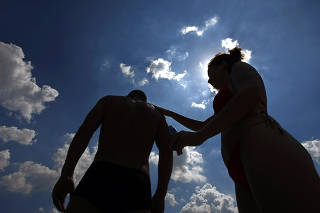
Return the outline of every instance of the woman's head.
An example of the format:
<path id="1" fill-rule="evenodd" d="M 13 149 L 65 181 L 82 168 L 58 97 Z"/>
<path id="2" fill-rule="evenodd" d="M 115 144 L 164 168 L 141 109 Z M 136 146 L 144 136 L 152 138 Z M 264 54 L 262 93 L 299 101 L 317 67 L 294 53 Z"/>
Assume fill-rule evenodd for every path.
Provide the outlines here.
<path id="1" fill-rule="evenodd" d="M 224 53 L 220 52 L 215 55 L 210 61 L 208 64 L 208 74 L 209 78 L 208 83 L 210 83 L 214 88 L 219 89 L 227 82 L 229 78 L 229 74 L 231 70 L 232 65 L 237 62 L 242 60 L 244 56 L 241 52 L 241 48 L 240 47 L 236 47 L 228 51 L 228 53 Z"/>

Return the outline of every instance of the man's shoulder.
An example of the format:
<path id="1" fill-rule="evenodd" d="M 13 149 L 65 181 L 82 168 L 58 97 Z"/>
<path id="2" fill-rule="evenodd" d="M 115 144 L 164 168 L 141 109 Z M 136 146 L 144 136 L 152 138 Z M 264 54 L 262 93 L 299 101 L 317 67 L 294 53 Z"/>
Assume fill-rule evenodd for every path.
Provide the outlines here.
<path id="1" fill-rule="evenodd" d="M 104 96 L 99 100 L 107 102 L 113 101 L 111 102 L 124 100 L 127 98 L 124 96 L 120 96 L 110 95 L 106 95 Z"/>

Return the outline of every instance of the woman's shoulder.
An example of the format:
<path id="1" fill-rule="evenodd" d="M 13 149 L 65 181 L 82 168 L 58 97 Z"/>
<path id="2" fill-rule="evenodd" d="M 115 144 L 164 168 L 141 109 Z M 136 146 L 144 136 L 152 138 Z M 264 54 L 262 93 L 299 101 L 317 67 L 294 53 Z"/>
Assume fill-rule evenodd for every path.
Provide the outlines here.
<path id="1" fill-rule="evenodd" d="M 241 61 L 239 61 L 235 63 L 232 66 L 232 72 L 231 70 L 232 74 L 235 70 L 236 73 L 236 71 L 245 72 L 256 71 L 256 70 L 253 66 L 248 63 Z"/>
<path id="2" fill-rule="evenodd" d="M 258 73 L 254 67 L 249 64 L 245 62 L 236 62 L 233 66 L 230 75 L 231 80 L 233 87 L 237 90 L 241 89 L 245 87 L 251 86 L 259 84 L 259 80 L 260 78 Z"/>

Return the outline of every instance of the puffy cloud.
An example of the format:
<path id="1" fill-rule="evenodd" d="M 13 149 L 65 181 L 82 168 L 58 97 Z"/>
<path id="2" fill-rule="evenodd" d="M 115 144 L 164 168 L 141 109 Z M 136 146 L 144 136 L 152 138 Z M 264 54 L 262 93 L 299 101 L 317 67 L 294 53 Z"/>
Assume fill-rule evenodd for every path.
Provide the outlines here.
<path id="1" fill-rule="evenodd" d="M 147 78 L 144 78 L 138 81 L 136 81 L 135 76 L 135 75 L 134 71 L 133 71 L 131 66 L 127 65 L 123 64 L 125 63 L 120 63 L 120 67 L 123 74 L 128 77 L 131 78 L 131 83 L 136 86 L 143 86 L 149 84 L 149 82 Z"/>
<path id="2" fill-rule="evenodd" d="M 310 154 L 315 161 L 320 165 L 320 140 L 314 140 L 310 141 L 306 141 L 302 143 L 302 144 Z"/>
<path id="3" fill-rule="evenodd" d="M 150 83 L 149 82 L 147 79 L 147 78 L 143 78 L 142 80 L 138 81 L 138 85 L 141 86 L 143 86 Z"/>
<path id="4" fill-rule="evenodd" d="M 174 166 L 171 178 L 176 181 L 179 181 L 187 183 L 192 181 L 199 182 L 204 182 L 206 181 L 206 177 L 202 175 L 203 171 L 203 170 L 201 166 L 199 165 L 203 163 L 203 161 L 202 154 L 195 150 L 195 147 L 185 147 L 183 151 L 183 154 L 174 158 L 173 165 Z"/>
<path id="5" fill-rule="evenodd" d="M 76 166 L 74 173 L 74 177 L 76 184 L 80 181 L 84 174 L 91 164 L 93 162 L 95 154 L 97 150 L 97 146 L 94 146 L 92 151 L 90 152 L 88 146 L 80 158 Z M 70 144 L 75 134 L 73 133 L 67 133 L 65 136 L 65 144 L 57 150 L 54 154 L 52 158 L 54 162 L 54 167 L 58 172 L 60 174 L 65 161 Z"/>
<path id="6" fill-rule="evenodd" d="M 160 77 L 161 78 L 172 80 L 175 76 L 175 73 L 171 71 L 171 62 L 164 60 L 166 59 L 159 58 L 155 60 L 151 62 L 151 63 L 147 68 L 147 73 L 152 73 L 152 77 L 156 79 L 157 81 Z"/>
<path id="7" fill-rule="evenodd" d="M 58 174 L 56 170 L 49 169 L 49 168 L 40 164 L 31 161 L 27 161 L 19 165 L 18 171 L 2 177 L 0 181 L 0 185 L 7 190 L 12 192 L 16 192 L 24 194 L 28 194 L 32 191 L 47 190 L 52 187 L 56 180 L 58 176 Z"/>
<path id="8" fill-rule="evenodd" d="M 24 145 L 30 145 L 37 141 L 35 140 L 32 139 L 36 136 L 36 134 L 34 130 L 27 129 L 25 128 L 23 129 L 19 129 L 16 127 L 12 127 L 0 126 L 0 137 L 2 141 L 6 142 L 10 141 L 14 141 Z"/>
<path id="9" fill-rule="evenodd" d="M 8 191 L 20 193 L 25 194 L 29 194 L 33 191 L 47 190 L 51 188 L 55 183 L 60 175 L 62 167 L 64 163 L 70 143 L 75 134 L 73 133 L 67 133 L 65 136 L 65 144 L 54 153 L 53 158 L 54 164 L 54 168 L 52 169 L 35 162 L 29 161 L 20 164 L 18 171 L 2 177 L 0 181 L 0 185 L 4 187 Z M 79 160 L 75 169 L 74 176 L 77 185 L 80 180 L 85 172 L 91 164 L 94 158 L 97 149 L 96 145 L 91 153 L 89 148 L 86 149 Z"/>
<path id="10" fill-rule="evenodd" d="M 239 46 L 239 42 L 236 40 L 234 41 L 233 42 L 231 38 L 227 38 L 223 40 L 221 40 L 221 46 L 225 48 L 226 49 L 232 49 L 236 47 L 237 46 Z"/>
<path id="11" fill-rule="evenodd" d="M 191 107 L 195 108 L 199 108 L 204 109 L 206 108 L 206 103 L 207 105 L 208 101 L 204 100 L 199 104 L 194 102 L 192 102 Z"/>
<path id="12" fill-rule="evenodd" d="M 202 36 L 204 32 L 208 30 L 209 28 L 210 27 L 216 25 L 218 21 L 218 19 L 215 15 L 215 17 L 209 19 L 205 21 L 205 23 L 203 27 L 193 26 L 187 26 L 183 27 L 180 31 L 183 35 L 193 32 L 197 34 L 198 36 Z"/>
<path id="13" fill-rule="evenodd" d="M 134 71 L 131 71 L 131 66 L 127 65 L 123 64 L 125 63 L 120 63 L 120 67 L 123 74 L 131 78 L 134 78 L 135 74 L 134 75 Z"/>
<path id="14" fill-rule="evenodd" d="M 236 47 L 237 46 L 239 46 L 239 42 L 237 40 L 233 41 L 231 38 L 227 38 L 222 40 L 221 41 L 221 46 L 225 48 L 226 49 L 232 49 Z M 251 58 L 252 52 L 252 51 L 245 49 L 241 51 L 244 56 L 244 57 L 243 61 L 249 63 Z"/>
<path id="15" fill-rule="evenodd" d="M 46 108 L 44 104 L 46 102 L 52 102 L 59 95 L 58 91 L 54 89 L 47 85 L 44 85 L 41 89 L 36 83 L 36 79 L 32 76 L 31 71 L 33 68 L 30 61 L 26 62 L 24 60 L 24 54 L 21 48 L 13 44 L 7 44 L 0 41 L 0 105 L 5 108 L 11 111 L 18 111 L 29 123 L 32 117 L 32 114 L 39 114 Z"/>
<path id="16" fill-rule="evenodd" d="M 186 69 L 184 72 L 185 73 L 177 74 L 175 72 L 171 71 L 171 62 L 168 61 L 162 58 L 158 58 L 158 59 L 152 61 L 150 65 L 146 68 L 147 73 L 152 73 L 152 77 L 157 80 L 161 79 L 175 80 L 180 81 L 187 73 Z"/>
<path id="17" fill-rule="evenodd" d="M 173 180 L 188 183 L 192 181 L 199 182 L 204 182 L 206 181 L 206 177 L 202 175 L 203 170 L 201 166 L 199 165 L 204 162 L 203 161 L 202 154 L 196 151 L 194 147 L 185 147 L 183 150 L 183 154 L 179 156 L 175 155 L 174 154 L 173 165 L 173 169 L 171 177 Z M 157 165 L 159 157 L 158 155 L 153 152 L 151 152 L 149 159 L 149 161 L 154 164 Z M 152 160 L 150 160 L 151 157 Z"/>
<path id="18" fill-rule="evenodd" d="M 211 92 L 217 94 L 218 92 L 218 90 L 214 88 L 211 84 L 208 84 L 208 86 Z"/>
<path id="19" fill-rule="evenodd" d="M 0 172 L 4 170 L 10 163 L 9 161 L 10 159 L 10 154 L 9 149 L 4 150 L 0 151 Z"/>
<path id="20" fill-rule="evenodd" d="M 182 80 L 180 79 L 183 79 L 187 73 L 187 70 L 184 70 L 184 72 L 176 75 L 176 76 L 173 78 L 179 82 Z"/>
<path id="21" fill-rule="evenodd" d="M 165 200 L 167 200 L 170 206 L 172 206 L 172 207 L 178 204 L 178 203 L 175 198 L 175 195 L 168 192 L 166 195 Z"/>
<path id="22" fill-rule="evenodd" d="M 50 209 L 52 210 L 47 211 L 43 210 L 45 209 L 41 207 L 37 210 L 41 213 L 47 213 L 45 212 L 52 213 L 59 213 L 59 211 L 55 208 Z"/>
<path id="23" fill-rule="evenodd" d="M 202 30 L 198 30 L 200 29 L 196 26 L 185 26 L 187 27 L 183 27 L 181 30 L 181 33 L 184 35 L 190 33 L 190 32 L 194 32 L 197 33 L 198 36 L 200 36 L 204 33 L 203 32 Z"/>
<path id="24" fill-rule="evenodd" d="M 251 58 L 252 51 L 246 49 L 242 51 L 242 52 L 244 56 L 244 57 L 243 61 L 249 63 Z"/>
<path id="25" fill-rule="evenodd" d="M 149 156 L 149 162 L 155 165 L 158 165 L 159 157 L 158 153 L 157 155 L 154 151 L 152 151 Z"/>
<path id="26" fill-rule="evenodd" d="M 183 53 L 177 50 L 176 47 L 173 46 L 169 48 L 166 52 L 168 56 L 168 58 L 172 59 L 176 59 L 175 58 L 179 61 L 183 61 L 187 59 L 189 56 L 189 52 L 185 52 Z"/>
<path id="27" fill-rule="evenodd" d="M 205 184 L 201 189 L 198 185 L 195 189 L 195 192 L 190 198 L 188 203 L 181 209 L 180 213 L 237 213 L 238 211 L 236 207 L 234 205 L 235 201 L 233 197 L 231 195 L 227 195 L 220 192 L 215 187 L 210 184 Z"/>

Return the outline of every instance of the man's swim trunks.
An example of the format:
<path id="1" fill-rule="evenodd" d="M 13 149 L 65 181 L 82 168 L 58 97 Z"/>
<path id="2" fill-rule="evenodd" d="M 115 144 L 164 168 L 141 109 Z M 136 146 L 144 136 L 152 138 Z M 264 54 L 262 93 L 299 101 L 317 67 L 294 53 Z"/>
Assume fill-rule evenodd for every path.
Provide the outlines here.
<path id="1" fill-rule="evenodd" d="M 146 174 L 139 170 L 118 165 L 109 162 L 97 161 L 98 162 L 93 162 L 83 177 L 73 193 L 71 195 L 79 196 L 87 200 L 101 210 L 101 212 L 127 212 L 137 210 L 151 210 L 151 190 L 150 177 Z"/>

